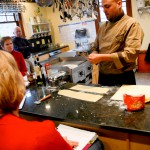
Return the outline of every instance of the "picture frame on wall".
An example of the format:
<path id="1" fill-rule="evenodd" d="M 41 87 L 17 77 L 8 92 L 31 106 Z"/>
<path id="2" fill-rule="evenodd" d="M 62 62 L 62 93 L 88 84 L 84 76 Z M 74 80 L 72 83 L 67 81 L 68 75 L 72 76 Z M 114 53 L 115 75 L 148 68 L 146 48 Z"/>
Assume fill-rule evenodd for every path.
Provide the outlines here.
<path id="1" fill-rule="evenodd" d="M 137 4 L 137 8 L 145 7 L 145 0 L 136 0 Z"/>

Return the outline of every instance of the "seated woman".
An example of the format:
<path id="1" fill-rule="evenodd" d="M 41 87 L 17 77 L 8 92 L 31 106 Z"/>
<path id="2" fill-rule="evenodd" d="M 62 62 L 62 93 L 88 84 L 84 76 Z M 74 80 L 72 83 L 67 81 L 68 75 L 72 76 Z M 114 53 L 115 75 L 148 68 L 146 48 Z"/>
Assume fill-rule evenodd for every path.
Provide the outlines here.
<path id="1" fill-rule="evenodd" d="M 21 53 L 14 50 L 13 51 L 13 47 L 12 38 L 8 36 L 4 37 L 2 37 L 0 42 L 1 44 L 1 46 L 3 50 L 8 52 L 12 54 L 16 61 L 19 69 L 23 76 L 25 76 L 27 72 L 27 70 L 25 62 L 22 54 Z"/>
<path id="2" fill-rule="evenodd" d="M 4 51 L 0 51 L 0 72 L 1 70 L 0 77 L 0 131 L 0 150 L 15 150 L 19 149 L 24 150 L 73 150 L 72 147 L 77 145 L 79 143 L 67 140 L 65 140 L 56 129 L 54 124 L 53 122 L 48 120 L 46 121 L 41 122 L 35 121 L 27 121 L 19 117 L 19 113 L 18 109 L 21 101 L 24 96 L 25 92 L 25 87 L 23 78 L 21 74 L 18 69 L 16 62 L 12 56 L 8 53 Z"/>

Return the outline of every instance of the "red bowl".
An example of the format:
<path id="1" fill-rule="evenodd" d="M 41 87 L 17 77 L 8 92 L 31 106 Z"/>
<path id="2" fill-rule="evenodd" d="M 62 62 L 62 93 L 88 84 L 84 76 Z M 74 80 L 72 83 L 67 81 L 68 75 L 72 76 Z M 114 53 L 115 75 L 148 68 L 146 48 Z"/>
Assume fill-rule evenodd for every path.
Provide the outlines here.
<path id="1" fill-rule="evenodd" d="M 140 110 L 144 108 L 145 106 L 145 95 L 131 96 L 133 95 L 124 94 L 123 97 L 124 103 L 127 107 L 127 110 L 132 111 L 136 110 Z"/>

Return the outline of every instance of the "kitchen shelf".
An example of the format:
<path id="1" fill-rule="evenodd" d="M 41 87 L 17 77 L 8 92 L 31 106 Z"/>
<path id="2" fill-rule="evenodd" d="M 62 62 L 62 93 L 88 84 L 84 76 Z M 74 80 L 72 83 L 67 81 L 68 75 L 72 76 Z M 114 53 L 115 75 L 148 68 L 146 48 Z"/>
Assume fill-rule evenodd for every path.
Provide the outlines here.
<path id="1" fill-rule="evenodd" d="M 150 6 L 145 6 L 147 7 L 140 7 L 137 9 L 139 14 L 142 15 L 144 11 L 145 12 L 148 12 L 150 15 Z"/>
<path id="2" fill-rule="evenodd" d="M 50 24 L 48 23 L 35 23 L 33 24 L 29 23 L 30 33 L 31 36 L 38 35 L 42 36 L 46 36 L 49 35 L 50 31 L 51 31 L 50 26 Z"/>

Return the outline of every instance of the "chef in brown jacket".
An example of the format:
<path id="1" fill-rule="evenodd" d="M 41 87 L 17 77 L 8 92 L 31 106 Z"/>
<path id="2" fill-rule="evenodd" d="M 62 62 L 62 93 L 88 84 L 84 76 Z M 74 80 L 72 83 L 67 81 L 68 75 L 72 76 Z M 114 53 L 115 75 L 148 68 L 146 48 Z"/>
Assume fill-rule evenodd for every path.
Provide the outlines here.
<path id="1" fill-rule="evenodd" d="M 133 69 L 135 68 L 136 62 L 137 57 L 141 46 L 144 35 L 143 31 L 140 26 L 138 22 L 133 18 L 128 16 L 129 15 L 124 14 L 122 7 L 122 1 L 120 0 L 102 0 L 102 5 L 103 9 L 108 21 L 107 21 L 101 25 L 95 41 L 91 49 L 94 52 L 88 56 L 88 60 L 93 64 L 99 64 L 99 84 L 109 86 L 119 85 L 126 84 L 136 84 L 135 77 Z"/>

